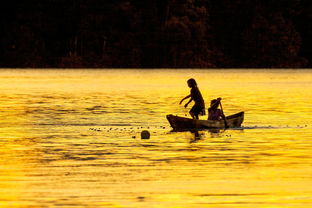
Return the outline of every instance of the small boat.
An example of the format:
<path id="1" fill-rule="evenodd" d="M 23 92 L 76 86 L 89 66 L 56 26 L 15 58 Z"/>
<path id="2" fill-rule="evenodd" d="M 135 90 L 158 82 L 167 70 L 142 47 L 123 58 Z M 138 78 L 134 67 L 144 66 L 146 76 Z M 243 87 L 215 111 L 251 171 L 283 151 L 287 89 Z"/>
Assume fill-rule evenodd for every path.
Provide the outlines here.
<path id="1" fill-rule="evenodd" d="M 213 120 L 199 120 L 171 115 L 167 115 L 166 117 L 170 124 L 174 131 L 175 130 L 181 130 L 202 129 L 212 129 L 210 128 L 219 129 L 223 129 L 225 128 L 225 124 L 224 120 L 215 121 Z M 244 120 L 244 112 L 241 112 L 236 114 L 232 115 L 226 117 L 227 124 L 229 128 L 231 128 L 240 127 Z"/>

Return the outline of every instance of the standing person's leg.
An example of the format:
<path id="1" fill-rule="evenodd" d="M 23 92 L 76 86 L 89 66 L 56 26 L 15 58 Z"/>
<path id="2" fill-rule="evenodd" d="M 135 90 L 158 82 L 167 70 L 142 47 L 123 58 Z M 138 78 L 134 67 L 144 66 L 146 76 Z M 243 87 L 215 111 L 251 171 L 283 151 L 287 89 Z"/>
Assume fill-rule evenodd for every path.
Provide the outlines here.
<path id="1" fill-rule="evenodd" d="M 189 113 L 191 116 L 193 120 L 195 117 L 195 106 L 193 106 L 189 112 Z"/>
<path id="2" fill-rule="evenodd" d="M 198 108 L 200 107 L 194 105 L 190 111 L 190 115 L 191 115 L 193 119 L 199 119 L 199 115 L 201 110 L 201 108 Z"/>
<path id="3" fill-rule="evenodd" d="M 195 114 L 191 111 L 189 113 L 191 116 L 193 120 L 195 118 Z"/>

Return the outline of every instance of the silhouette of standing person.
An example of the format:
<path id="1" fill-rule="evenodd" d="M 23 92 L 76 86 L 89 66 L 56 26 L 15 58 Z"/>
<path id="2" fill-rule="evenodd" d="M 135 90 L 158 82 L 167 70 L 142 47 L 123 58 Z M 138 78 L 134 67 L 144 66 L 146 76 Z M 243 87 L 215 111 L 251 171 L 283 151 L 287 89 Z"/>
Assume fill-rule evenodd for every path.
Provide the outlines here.
<path id="1" fill-rule="evenodd" d="M 185 109 L 188 105 L 190 103 L 193 101 L 195 102 L 194 106 L 191 108 L 190 112 L 189 112 L 193 119 L 199 119 L 199 115 L 205 115 L 205 104 L 203 98 L 195 80 L 195 79 L 192 78 L 187 81 L 188 86 L 191 88 L 190 95 L 187 96 L 180 101 L 180 105 L 185 99 L 192 98 L 184 105 Z"/>

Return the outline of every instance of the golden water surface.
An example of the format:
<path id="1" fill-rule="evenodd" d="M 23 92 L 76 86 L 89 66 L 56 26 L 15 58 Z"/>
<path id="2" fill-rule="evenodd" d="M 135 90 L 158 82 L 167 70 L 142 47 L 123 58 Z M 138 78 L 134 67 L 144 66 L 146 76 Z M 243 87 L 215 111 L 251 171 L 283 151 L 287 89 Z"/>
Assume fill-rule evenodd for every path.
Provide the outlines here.
<path id="1" fill-rule="evenodd" d="M 215 207 L 282 208 L 312 207 L 312 70 L 181 70 L 176 71 L 168 70 L 0 70 L 0 207 L 8 208 L 87 207 L 123 207 L 127 208 L 144 207 L 196 208 Z M 245 110 L 245 120 L 242 128 L 216 132 L 201 131 L 198 139 L 190 132 L 173 132 L 165 118 L 166 114 L 184 115 L 189 112 L 177 103 L 190 92 L 185 81 L 191 77 L 195 78 L 208 106 L 210 100 L 217 97 L 222 97 L 223 108 L 227 116 Z M 140 140 L 141 130 L 149 130 L 152 137 L 148 140 Z"/>

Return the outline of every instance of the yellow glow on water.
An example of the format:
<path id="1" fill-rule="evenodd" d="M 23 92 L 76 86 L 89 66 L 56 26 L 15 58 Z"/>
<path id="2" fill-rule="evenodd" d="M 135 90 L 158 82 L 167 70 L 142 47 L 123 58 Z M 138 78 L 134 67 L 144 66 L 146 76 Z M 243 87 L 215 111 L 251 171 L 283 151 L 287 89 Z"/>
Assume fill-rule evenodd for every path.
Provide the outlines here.
<path id="1" fill-rule="evenodd" d="M 23 205 L 19 200 L 23 192 L 26 188 L 24 183 L 21 183 L 25 178 L 26 171 L 24 167 L 26 161 L 24 157 L 20 157 L 25 153 L 20 154 L 23 152 L 24 148 L 23 146 L 17 143 L 10 141 L 12 143 L 8 145 L 4 140 L 15 140 L 12 138 L 9 139 L 2 137 L 1 140 L 1 148 L 0 152 L 1 154 L 0 165 L 1 163 L 0 172 L 0 207 L 28 207 Z M 21 134 L 17 136 L 22 136 Z"/>
<path id="2" fill-rule="evenodd" d="M 5 119 L 0 120 L 0 145 L 0 207 L 7 207 L 203 207 L 312 207 L 312 182 L 311 178 L 312 152 L 312 121 L 312 72 L 308 70 L 258 70 L 254 71 L 236 70 L 181 70 L 177 71 L 145 70 L 23 70 L 1 70 L 0 75 L 0 116 Z M 199 140 L 190 132 L 172 132 L 164 116 L 170 113 L 184 116 L 190 110 L 178 105 L 180 99 L 190 92 L 185 81 L 191 77 L 195 78 L 208 106 L 209 100 L 221 96 L 226 115 L 246 111 L 244 129 L 215 132 L 201 131 Z M 140 140 L 140 133 L 144 128 L 151 132 L 151 140 Z"/>

